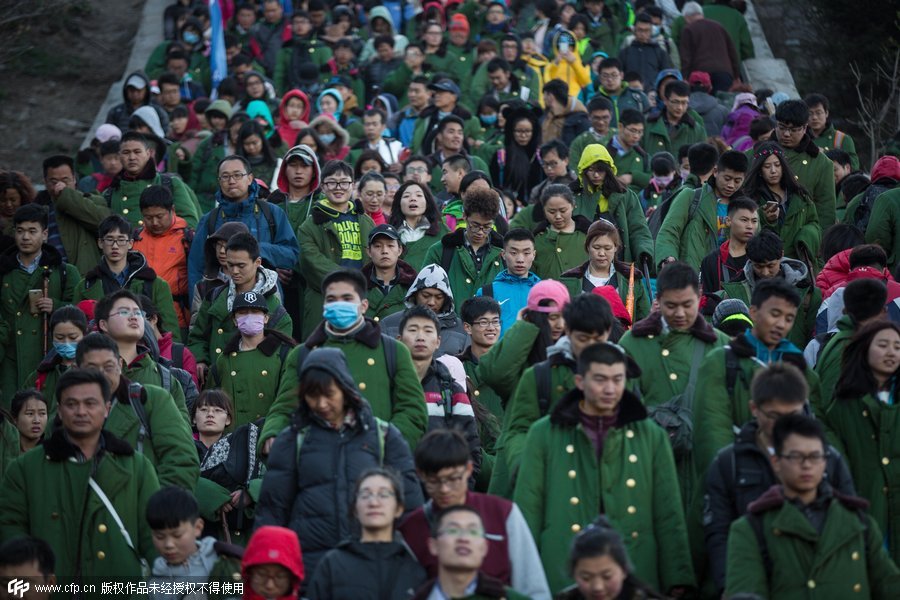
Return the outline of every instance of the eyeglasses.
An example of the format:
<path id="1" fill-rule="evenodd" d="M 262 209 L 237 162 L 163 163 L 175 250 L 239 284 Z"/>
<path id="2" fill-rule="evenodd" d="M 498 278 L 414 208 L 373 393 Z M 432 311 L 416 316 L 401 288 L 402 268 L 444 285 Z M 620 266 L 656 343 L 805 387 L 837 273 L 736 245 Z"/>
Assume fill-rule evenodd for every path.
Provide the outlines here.
<path id="1" fill-rule="evenodd" d="M 337 181 L 332 180 L 323 182 L 323 184 L 326 189 L 333 190 L 339 189 L 344 190 L 349 190 L 352 185 L 352 181 Z"/>
<path id="2" fill-rule="evenodd" d="M 807 127 L 804 125 L 793 127 L 783 123 L 779 122 L 777 125 L 777 129 L 783 133 L 786 133 L 792 135 L 802 132 Z"/>
<path id="3" fill-rule="evenodd" d="M 145 312 L 140 309 L 134 309 L 132 310 L 123 308 L 113 312 L 112 314 L 118 316 L 122 318 L 129 318 L 131 317 L 142 318 L 145 316 Z"/>
<path id="4" fill-rule="evenodd" d="M 126 246 L 130 240 L 130 238 L 124 237 L 115 238 L 111 237 L 105 237 L 101 239 L 105 245 L 113 247 L 120 246 Z"/>
<path id="5" fill-rule="evenodd" d="M 426 488 L 434 490 L 438 490 L 445 487 L 453 488 L 459 485 L 465 478 L 465 469 L 457 474 L 441 478 L 437 477 L 426 477 L 423 481 Z"/>
<path id="6" fill-rule="evenodd" d="M 421 174 L 425 174 L 430 170 L 426 167 L 407 167 L 405 171 L 407 175 Z"/>
<path id="7" fill-rule="evenodd" d="M 479 538 L 483 538 L 485 534 L 484 530 L 479 528 L 467 528 L 469 529 L 454 527 L 448 527 L 438 531 L 438 536 L 462 537 Z"/>
<path id="8" fill-rule="evenodd" d="M 499 328 L 501 324 L 500 318 L 496 319 L 480 319 L 472 323 L 473 326 L 480 329 L 495 328 Z"/>
<path id="9" fill-rule="evenodd" d="M 606 81 L 612 81 L 618 79 L 622 77 L 617 71 L 613 73 L 600 73 L 600 79 Z"/>
<path id="10" fill-rule="evenodd" d="M 808 462 L 812 465 L 820 465 L 827 459 L 828 455 L 827 453 L 821 453 L 817 452 L 809 454 L 804 454 L 796 452 L 792 452 L 787 454 L 780 454 L 779 457 L 795 465 L 802 465 Z"/>
<path id="11" fill-rule="evenodd" d="M 237 181 L 249 174 L 245 172 L 240 173 L 228 173 L 220 175 L 217 179 L 221 182 L 226 183 L 230 181 Z"/>
<path id="12" fill-rule="evenodd" d="M 631 135 L 638 137 L 642 137 L 644 133 L 644 129 L 636 129 L 629 127 L 624 127 L 623 126 L 622 131 L 626 132 Z"/>
<path id="13" fill-rule="evenodd" d="M 485 224 L 481 224 L 471 221 L 467 221 L 467 228 L 471 229 L 474 232 L 486 232 L 490 231 L 493 227 L 493 223 Z"/>
<path id="14" fill-rule="evenodd" d="M 379 490 L 378 492 L 374 492 L 370 490 L 363 490 L 358 494 L 357 498 L 362 501 L 368 501 L 374 498 L 378 498 L 380 500 L 388 500 L 397 496 L 393 491 L 389 490 Z"/>

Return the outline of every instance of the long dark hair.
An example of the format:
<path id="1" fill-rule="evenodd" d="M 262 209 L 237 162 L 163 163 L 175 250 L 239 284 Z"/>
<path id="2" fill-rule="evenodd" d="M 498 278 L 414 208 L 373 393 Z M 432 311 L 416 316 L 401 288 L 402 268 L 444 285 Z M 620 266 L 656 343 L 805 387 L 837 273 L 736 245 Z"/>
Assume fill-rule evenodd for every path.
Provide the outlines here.
<path id="1" fill-rule="evenodd" d="M 505 122 L 504 135 L 504 145 L 506 154 L 502 184 L 506 188 L 517 191 L 520 197 L 525 197 L 529 190 L 529 185 L 532 169 L 538 168 L 537 163 L 537 151 L 541 144 L 541 127 L 537 116 L 531 110 L 517 109 L 509 112 Z M 516 124 L 526 120 L 532 127 L 532 137 L 526 146 L 520 146 L 515 140 L 514 132 Z"/>
<path id="2" fill-rule="evenodd" d="M 600 189 L 603 196 L 609 199 L 613 194 L 626 192 L 627 188 L 620 183 L 609 164 L 602 160 L 598 160 L 588 167 L 600 166 L 598 167 L 605 172 L 605 176 Z M 580 180 L 588 178 L 586 175 L 580 173 L 580 177 L 570 186 L 574 193 L 578 194 L 587 191 L 586 186 L 582 185 Z"/>
<path id="3" fill-rule="evenodd" d="M 539 333 L 531 349 L 527 358 L 527 364 L 532 365 L 547 359 L 547 348 L 554 344 L 551 333 L 548 313 L 529 310 L 525 310 L 522 319 L 538 327 Z M 552 300 L 544 299 L 538 303 L 542 306 L 549 306 Z M 558 312 L 562 312 L 561 308 Z"/>
<path id="4" fill-rule="evenodd" d="M 781 165 L 782 171 L 780 184 L 786 191 L 787 195 L 799 195 L 806 198 L 810 198 L 808 191 L 796 180 L 794 174 L 785 158 L 783 149 L 777 142 L 767 141 L 754 150 L 752 163 L 747 173 L 741 189 L 735 195 L 742 193 L 759 202 L 761 196 L 770 197 L 771 193 L 763 177 L 762 168 L 765 161 L 772 155 L 777 157 Z"/>
<path id="5" fill-rule="evenodd" d="M 854 400 L 869 394 L 875 394 L 878 390 L 878 385 L 868 361 L 868 353 L 872 342 L 877 334 L 886 329 L 891 329 L 900 335 L 900 325 L 886 320 L 878 320 L 863 327 L 854 335 L 844 351 L 842 363 L 841 373 L 836 385 L 835 394 L 838 399 L 847 400 Z"/>
<path id="6" fill-rule="evenodd" d="M 254 135 L 258 135 L 262 143 L 262 163 L 273 166 L 278 162 L 262 128 L 255 120 L 249 120 L 241 125 L 239 131 L 235 150 L 236 154 L 245 158 L 249 161 L 254 160 L 244 151 L 244 144 L 245 140 Z"/>
<path id="7" fill-rule="evenodd" d="M 393 226 L 397 228 L 401 227 L 405 221 L 405 217 L 402 213 L 401 204 L 401 199 L 405 190 L 412 186 L 418 186 L 423 192 L 426 204 L 424 216 L 429 222 L 433 228 L 436 223 L 439 226 L 440 217 L 435 200 L 427 184 L 419 183 L 415 181 L 407 181 L 400 186 L 394 195 L 389 222 Z"/>

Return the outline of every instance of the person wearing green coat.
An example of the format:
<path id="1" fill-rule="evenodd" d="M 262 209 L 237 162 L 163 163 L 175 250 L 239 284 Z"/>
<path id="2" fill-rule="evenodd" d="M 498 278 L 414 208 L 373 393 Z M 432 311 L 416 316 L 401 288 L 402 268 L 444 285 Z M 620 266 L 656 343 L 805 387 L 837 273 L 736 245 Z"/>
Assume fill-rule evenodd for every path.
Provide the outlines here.
<path id="1" fill-rule="evenodd" d="M 45 159 L 43 163 L 45 190 L 37 194 L 34 203 L 47 207 L 50 213 L 50 221 L 55 223 L 59 233 L 59 243 L 65 251 L 66 262 L 75 266 L 82 276 L 95 266 L 100 258 L 100 252 L 96 242 L 98 225 L 111 214 L 104 198 L 98 194 L 85 194 L 76 189 L 73 162 L 71 158 L 63 155 L 56 155 Z"/>
<path id="2" fill-rule="evenodd" d="M 575 214 L 583 216 L 593 222 L 601 218 L 608 220 L 618 228 L 622 244 L 622 258 L 625 262 L 652 263 L 654 243 L 638 197 L 633 191 L 628 189 L 616 180 L 617 168 L 607 148 L 599 144 L 591 144 L 586 147 L 578 164 L 578 186 L 581 190 L 576 192 L 576 207 Z"/>
<path id="3" fill-rule="evenodd" d="M 780 482 L 749 505 L 747 514 L 732 524 L 728 538 L 725 598 L 744 593 L 788 600 L 809 598 L 840 599 L 856 597 L 878 599 L 895 598 L 900 587 L 900 571 L 886 551 L 877 519 L 866 513 L 869 503 L 862 498 L 847 496 L 833 490 L 825 479 L 827 441 L 821 423 L 807 416 L 794 414 L 781 417 L 773 429 L 774 454 L 771 464 Z"/>
<path id="4" fill-rule="evenodd" d="M 705 256 L 718 249 L 729 237 L 727 222 L 728 203 L 742 185 L 748 165 L 747 155 L 736 151 L 727 151 L 717 158 L 714 176 L 709 176 L 701 186 L 695 189 L 687 185 L 674 195 L 670 208 L 665 215 L 656 239 L 655 260 L 658 267 L 664 263 L 676 260 L 699 266 Z M 691 169 L 692 173 L 702 173 L 713 172 L 712 161 L 706 161 L 715 157 L 714 148 L 705 144 L 706 148 L 697 148 L 693 153 L 694 163 Z"/>
<path id="5" fill-rule="evenodd" d="M 81 276 L 74 266 L 65 263 L 56 248 L 48 244 L 47 212 L 43 207 L 26 204 L 17 209 L 14 217 L 16 245 L 0 256 L 0 337 L 3 348 L 0 370 L 3 394 L 3 407 L 7 408 L 15 391 L 22 388 L 28 376 L 40 363 L 50 344 L 41 323 L 48 322 L 54 309 L 72 302 Z M 33 291 L 38 298 L 31 299 Z"/>
<path id="6" fill-rule="evenodd" d="M 142 562 L 151 561 L 156 556 L 150 529 L 145 520 L 145 507 L 150 496 L 160 488 L 154 467 L 147 458 L 102 427 L 111 409 L 110 386 L 102 373 L 91 370 L 73 369 L 63 375 L 57 390 L 61 424 L 43 445 L 19 457 L 9 465 L 0 488 L 0 540 L 31 536 L 45 540 L 55 552 L 55 573 L 61 584 L 119 580 L 138 580 L 142 575 Z"/>
<path id="7" fill-rule="evenodd" d="M 648 293 L 645 289 L 640 265 L 628 264 L 615 259 L 621 247 L 618 230 L 611 223 L 601 220 L 592 224 L 588 230 L 584 244 L 584 248 L 589 260 L 561 274 L 558 280 L 567 287 L 572 298 L 583 292 L 592 292 L 599 287 L 606 286 L 612 287 L 618 293 L 623 305 L 627 307 L 628 297 L 630 290 L 629 282 L 631 270 L 634 269 L 634 300 L 632 322 L 636 322 L 649 316 L 651 306 Z"/>
<path id="8" fill-rule="evenodd" d="M 277 55 L 273 76 L 273 82 L 278 95 L 282 96 L 291 89 L 302 89 L 306 85 L 309 78 L 304 76 L 304 65 L 311 65 L 315 67 L 314 73 L 318 72 L 332 57 L 332 50 L 328 44 L 319 39 L 318 35 L 307 14 L 294 14 L 291 20 L 292 26 L 292 38 L 283 44 Z"/>
<path id="9" fill-rule="evenodd" d="M 416 279 L 417 271 L 408 263 L 399 258 L 403 247 L 396 229 L 390 225 L 379 225 L 370 232 L 367 253 L 371 261 L 360 270 L 368 282 L 367 300 L 368 306 L 365 316 L 378 322 L 385 317 L 406 310 L 405 299 L 408 291 Z"/>
<path id="10" fill-rule="evenodd" d="M 574 389 L 561 398 L 549 415 L 538 420 L 529 430 L 513 499 L 522 511 L 538 546 L 551 589 L 555 594 L 571 583 L 565 564 L 571 538 L 602 514 L 622 533 L 636 573 L 653 588 L 681 594 L 694 583 L 686 526 L 682 511 L 674 460 L 666 433 L 648 418 L 647 410 L 633 393 L 626 390 L 629 358 L 616 346 L 605 342 L 584 347 L 579 357 Z"/>
<path id="11" fill-rule="evenodd" d="M 245 424 L 261 420 L 265 417 L 276 397 L 287 355 L 296 344 L 293 339 L 278 330 L 266 328 L 269 318 L 269 309 L 266 297 L 253 291 L 237 294 L 232 304 L 231 314 L 238 330 L 230 339 L 210 370 L 206 384 L 207 388 L 217 388 L 226 392 L 232 401 L 234 414 L 227 430 L 231 431 Z"/>
<path id="12" fill-rule="evenodd" d="M 564 395 L 574 387 L 576 363 L 582 350 L 590 344 L 607 341 L 613 326 L 614 317 L 608 304 L 597 296 L 590 294 L 581 294 L 568 303 L 563 310 L 563 319 L 567 317 L 565 335 L 547 350 L 548 358 L 525 369 L 513 394 L 505 408 L 502 432 L 497 444 L 497 464 L 491 480 L 490 493 L 511 499 L 520 470 L 522 455 L 525 450 L 526 437 L 532 424 L 549 413 Z"/>
<path id="13" fill-rule="evenodd" d="M 900 457 L 895 432 L 900 422 L 900 407 L 893 400 L 896 394 L 897 350 L 900 345 L 900 327 L 891 322 L 882 320 L 870 324 L 859 331 L 845 348 L 841 374 L 836 385 L 834 399 L 822 419 L 831 434 L 835 446 L 843 453 L 851 472 L 859 494 L 870 502 L 869 511 L 885 535 L 884 541 L 893 560 L 900 561 L 900 521 L 895 516 L 900 508 L 900 495 L 897 483 L 900 479 Z"/>
<path id="14" fill-rule="evenodd" d="M 359 390 L 364 393 L 376 417 L 390 422 L 397 427 L 412 449 L 425 431 L 428 418 L 423 390 L 408 349 L 396 340 L 383 334 L 378 324 L 363 316 L 367 307 L 365 278 L 356 269 L 339 269 L 325 276 L 322 286 L 326 303 L 324 312 L 326 320 L 318 326 L 302 345 L 293 349 L 286 358 L 277 397 L 267 415 L 259 443 L 262 454 L 267 454 L 275 438 L 289 423 L 298 403 L 299 370 L 310 350 L 322 346 L 339 348 L 346 358 L 350 371 Z"/>
<path id="15" fill-rule="evenodd" d="M 800 260 L 817 257 L 821 243 L 822 230 L 819 224 L 815 206 L 808 193 L 796 180 L 781 148 L 774 142 L 764 142 L 754 151 L 753 160 L 738 194 L 747 196 L 758 204 L 760 223 L 763 228 L 772 230 L 779 235 L 784 243 L 786 256 Z"/>
<path id="16" fill-rule="evenodd" d="M 429 248 L 422 265 L 439 264 L 448 275 L 454 298 L 466 299 L 474 296 L 477 290 L 493 280 L 496 275 L 503 269 L 501 254 L 503 247 L 503 238 L 493 229 L 495 220 L 499 214 L 499 199 L 494 191 L 469 190 L 463 202 L 463 215 L 466 226 L 446 235 Z"/>
<path id="17" fill-rule="evenodd" d="M 156 169 L 156 158 L 152 155 L 153 142 L 141 133 L 130 131 L 123 136 L 120 146 L 120 152 L 123 168 L 103 194 L 111 213 L 124 216 L 133 226 L 139 225 L 142 218 L 139 205 L 139 199 L 143 190 L 152 185 L 162 185 L 172 192 L 176 214 L 184 219 L 192 227 L 196 227 L 200 214 L 197 199 L 190 187 L 176 175 L 158 173 Z"/>
<path id="18" fill-rule="evenodd" d="M 679 147 L 691 144 L 705 142 L 707 135 L 703 119 L 696 111 L 688 108 L 690 92 L 688 84 L 682 81 L 673 81 L 665 87 L 665 104 L 663 110 L 656 115 L 649 118 L 641 147 L 651 155 L 664 150 L 677 157 Z"/>
<path id="19" fill-rule="evenodd" d="M 220 188 L 218 178 L 218 164 L 234 149 L 240 121 L 236 119 L 232 121 L 232 106 L 226 99 L 216 99 L 203 112 L 212 133 L 198 144 L 191 158 L 189 186 L 197 196 L 200 212 L 204 215 L 216 207 L 215 197 Z"/>
<path id="20" fill-rule="evenodd" d="M 579 215 L 574 217 L 575 201 L 574 196 L 567 185 L 555 184 L 547 187 L 542 194 L 541 201 L 542 209 L 545 219 L 534 228 L 535 245 L 535 258 L 532 270 L 542 279 L 559 279 L 561 274 L 582 263 L 586 253 L 585 248 L 586 236 L 591 223 L 588 219 Z"/>
<path id="21" fill-rule="evenodd" d="M 750 407 L 751 389 L 754 374 L 774 362 L 792 363 L 804 374 L 808 387 L 808 403 L 816 415 L 824 415 L 819 378 L 813 370 L 807 367 L 801 350 L 786 339 L 794 321 L 800 302 L 800 296 L 794 288 L 781 279 L 769 279 L 756 286 L 750 307 L 750 316 L 753 322 L 752 328 L 732 339 L 727 345 L 713 350 L 706 355 L 700 365 L 694 405 L 695 424 L 694 459 L 698 475 L 704 474 L 718 451 L 734 441 L 734 431 L 752 419 Z"/>
<path id="22" fill-rule="evenodd" d="M 645 129 L 645 122 L 643 114 L 634 109 L 625 109 L 620 113 L 618 127 L 606 145 L 613 157 L 617 170 L 619 179 L 628 185 L 630 189 L 638 193 L 648 186 L 652 175 L 649 155 L 641 146 L 641 142 Z"/>
<path id="23" fill-rule="evenodd" d="M 891 269 L 900 262 L 900 187 L 885 192 L 876 197 L 874 205 L 866 232 L 866 242 L 881 245 L 888 255 L 888 264 Z"/>
<path id="24" fill-rule="evenodd" d="M 813 93 L 808 95 L 803 99 L 809 110 L 809 132 L 815 144 L 824 152 L 834 149 L 844 150 L 850 157 L 852 171 L 858 171 L 861 167 L 853 138 L 844 132 L 837 130 L 830 118 L 830 104 L 827 97 L 818 93 Z"/>
<path id="25" fill-rule="evenodd" d="M 836 191 L 834 179 L 834 170 L 832 162 L 816 144 L 808 131 L 809 109 L 802 100 L 787 100 L 777 106 L 775 116 L 776 123 L 775 135 L 778 142 L 784 150 L 785 157 L 799 184 L 810 193 L 812 200 L 815 205 L 820 226 L 824 232 L 836 222 Z"/>

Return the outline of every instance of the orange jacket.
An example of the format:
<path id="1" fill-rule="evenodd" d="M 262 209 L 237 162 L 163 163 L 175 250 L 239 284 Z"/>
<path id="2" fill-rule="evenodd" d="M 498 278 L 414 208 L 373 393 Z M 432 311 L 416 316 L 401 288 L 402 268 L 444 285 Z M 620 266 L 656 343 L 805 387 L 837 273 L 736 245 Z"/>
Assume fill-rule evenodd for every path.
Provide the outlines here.
<path id="1" fill-rule="evenodd" d="M 145 256 L 148 263 L 158 276 L 162 278 L 169 284 L 175 303 L 176 314 L 179 314 L 179 327 L 188 327 L 189 314 L 186 314 L 188 286 L 187 257 L 190 246 L 189 240 L 193 237 L 193 230 L 186 238 L 186 230 L 190 230 L 184 218 L 175 216 L 171 228 L 160 236 L 154 236 L 145 227 L 141 230 L 139 239 L 134 243 L 134 249 L 139 251 Z M 166 324 L 167 328 L 172 328 L 175 324 Z M 184 299 L 183 303 L 178 300 Z"/>

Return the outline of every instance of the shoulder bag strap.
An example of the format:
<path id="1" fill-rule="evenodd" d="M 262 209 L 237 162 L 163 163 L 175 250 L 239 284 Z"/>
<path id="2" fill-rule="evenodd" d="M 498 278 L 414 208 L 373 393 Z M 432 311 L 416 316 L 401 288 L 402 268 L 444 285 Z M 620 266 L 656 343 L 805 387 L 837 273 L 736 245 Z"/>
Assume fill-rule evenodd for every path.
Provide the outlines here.
<path id="1" fill-rule="evenodd" d="M 686 408 L 692 410 L 694 392 L 700 364 L 704 358 L 705 352 L 705 345 L 701 340 L 694 339 L 694 351 L 691 364 L 691 368 L 687 385 L 684 392 L 684 396 L 687 404 Z"/>

